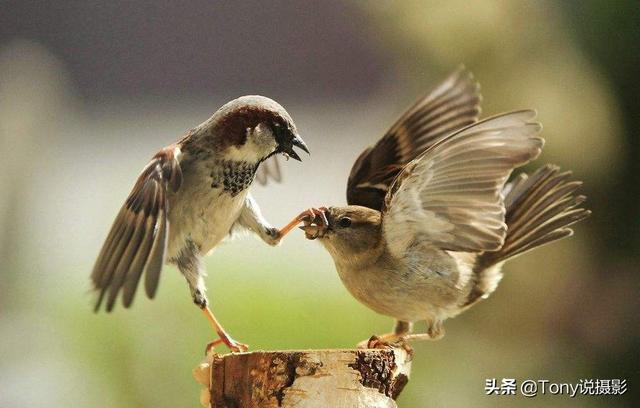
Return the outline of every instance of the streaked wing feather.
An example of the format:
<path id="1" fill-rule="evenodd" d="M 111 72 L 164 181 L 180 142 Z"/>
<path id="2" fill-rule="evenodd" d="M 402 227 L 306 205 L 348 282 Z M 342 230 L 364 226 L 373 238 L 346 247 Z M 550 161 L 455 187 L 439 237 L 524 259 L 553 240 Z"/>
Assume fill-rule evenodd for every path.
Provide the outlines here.
<path id="1" fill-rule="evenodd" d="M 165 212 L 169 209 L 166 203 L 165 191 L 163 194 L 162 200 L 165 204 L 160 210 L 161 215 L 156 236 L 153 243 L 148 263 L 146 267 L 145 288 L 148 297 L 152 299 L 155 297 L 159 281 L 160 274 L 164 260 L 164 255 L 166 251 L 168 229 L 168 218 Z"/>
<path id="2" fill-rule="evenodd" d="M 144 237 L 144 226 L 146 219 L 146 217 L 143 211 L 142 211 L 137 214 L 135 222 L 132 226 L 133 232 L 117 264 L 109 285 L 109 290 L 106 307 L 107 311 L 111 311 L 114 306 L 116 298 L 133 262 L 133 259 L 137 253 Z"/>
<path id="3" fill-rule="evenodd" d="M 134 263 L 136 257 L 141 254 L 141 248 L 146 245 L 144 240 L 148 238 L 146 231 L 148 224 L 153 225 L 157 222 L 158 196 L 162 188 L 157 180 L 150 178 L 145 183 L 140 193 L 141 199 L 136 202 L 135 206 L 131 206 L 131 210 L 137 213 L 134 225 L 133 224 L 134 232 L 131 238 L 114 274 L 113 279 L 109 286 L 109 296 L 107 300 L 107 311 L 113 310 L 117 296 L 126 281 L 137 274 Z M 125 300 L 124 305 L 128 304 Z"/>
<path id="4" fill-rule="evenodd" d="M 351 169 L 347 187 L 347 200 L 350 205 L 360 205 L 380 210 L 389 187 L 404 165 L 417 157 L 439 139 L 477 121 L 480 113 L 481 98 L 478 85 L 467 70 L 461 67 L 448 77 L 432 91 L 412 105 L 374 146 L 366 149 L 358 158 Z"/>
<path id="5" fill-rule="evenodd" d="M 538 135 L 541 129 L 540 124 L 533 122 L 535 111 L 519 111 L 493 117 L 469 126 L 435 143 L 422 155 L 407 165 L 395 180 L 386 196 L 383 211 L 383 231 L 391 252 L 399 256 L 415 241 L 426 242 L 436 247 L 453 251 L 476 252 L 496 250 L 503 244 L 506 232 L 504 198 L 501 193 L 506 181 L 512 170 L 536 158 L 539 154 L 544 142 Z"/>
<path id="6" fill-rule="evenodd" d="M 157 220 L 152 217 L 148 217 L 144 226 L 144 235 L 139 249 L 133 261 L 129 272 L 126 277 L 123 287 L 123 302 L 125 307 L 129 307 L 132 303 L 137 287 L 150 251 L 153 243 L 155 232 L 156 234 L 155 227 Z"/>
<path id="7" fill-rule="evenodd" d="M 128 308 L 131 304 L 142 273 L 146 271 L 145 287 L 150 298 L 155 294 L 164 257 L 168 232 L 167 223 L 167 213 L 168 209 L 167 190 L 178 191 L 182 182 L 182 174 L 179 162 L 180 150 L 175 144 L 160 151 L 143 170 L 125 203 L 119 212 L 97 260 L 91 276 L 94 288 L 99 294 L 95 307 L 96 311 L 100 309 L 102 302 L 106 299 L 106 310 L 111 311 L 115 305 L 119 293 L 123 293 L 123 304 Z"/>

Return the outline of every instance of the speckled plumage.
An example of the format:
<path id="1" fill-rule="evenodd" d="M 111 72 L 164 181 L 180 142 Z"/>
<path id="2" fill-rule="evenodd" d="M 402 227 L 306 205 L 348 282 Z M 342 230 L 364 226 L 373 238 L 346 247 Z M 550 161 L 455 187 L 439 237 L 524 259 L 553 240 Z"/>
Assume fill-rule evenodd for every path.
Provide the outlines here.
<path id="1" fill-rule="evenodd" d="M 300 160 L 293 149 L 294 145 L 308 152 L 287 112 L 273 100 L 259 96 L 245 96 L 229 102 L 216 111 L 209 119 L 191 130 L 177 142 L 161 150 L 144 170 L 117 218 L 98 258 L 92 274 L 92 282 L 100 297 L 96 305 L 97 311 L 106 298 L 106 310 L 112 311 L 119 293 L 123 293 L 123 302 L 126 308 L 131 305 L 139 282 L 144 274 L 146 294 L 152 299 L 156 292 L 163 262 L 174 263 L 187 279 L 195 303 L 204 308 L 207 304 L 202 258 L 227 236 L 233 228 L 245 228 L 255 233 L 267 243 L 273 245 L 279 242 L 280 238 L 262 215 L 257 204 L 248 191 L 262 162 L 280 152 Z"/>
<path id="2" fill-rule="evenodd" d="M 222 160 L 218 160 L 213 166 L 211 173 L 211 187 L 215 189 L 222 187 L 224 191 L 234 196 L 249 187 L 253 181 L 259 164 L 244 161 Z"/>

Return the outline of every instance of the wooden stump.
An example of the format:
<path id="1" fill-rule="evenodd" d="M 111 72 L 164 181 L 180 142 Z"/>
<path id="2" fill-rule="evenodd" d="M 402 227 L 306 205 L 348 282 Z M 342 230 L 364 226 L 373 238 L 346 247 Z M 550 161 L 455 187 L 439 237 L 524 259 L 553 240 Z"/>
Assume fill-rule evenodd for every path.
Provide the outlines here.
<path id="1" fill-rule="evenodd" d="M 397 406 L 395 400 L 408 382 L 412 356 L 403 349 L 349 349 L 343 350 L 258 351 L 247 353 L 221 355 L 211 354 L 194 371 L 194 377 L 206 387 L 201 394 L 201 402 L 205 407 L 220 408 L 258 407 L 262 408 L 277 407 L 317 408 L 336 407 L 385 407 L 393 408 Z"/>

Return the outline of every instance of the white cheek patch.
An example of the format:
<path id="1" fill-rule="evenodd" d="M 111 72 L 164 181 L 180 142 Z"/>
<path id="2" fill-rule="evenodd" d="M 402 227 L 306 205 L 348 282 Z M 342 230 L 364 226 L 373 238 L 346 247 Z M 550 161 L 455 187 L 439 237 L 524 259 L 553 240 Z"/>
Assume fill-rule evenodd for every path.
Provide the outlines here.
<path id="1" fill-rule="evenodd" d="M 231 160 L 240 161 L 258 161 L 271 154 L 276 149 L 277 145 L 275 138 L 269 126 L 263 123 L 259 123 L 255 128 L 247 128 L 246 132 L 247 136 L 246 143 L 238 147 L 231 147 L 227 153 L 227 157 Z"/>

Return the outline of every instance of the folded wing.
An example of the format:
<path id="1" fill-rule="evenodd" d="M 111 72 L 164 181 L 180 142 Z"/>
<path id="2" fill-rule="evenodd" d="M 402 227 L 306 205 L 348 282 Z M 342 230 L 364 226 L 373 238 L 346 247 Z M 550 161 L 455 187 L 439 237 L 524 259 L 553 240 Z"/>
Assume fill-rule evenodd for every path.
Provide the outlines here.
<path id="1" fill-rule="evenodd" d="M 427 242 L 435 247 L 453 251 L 476 252 L 496 250 L 502 246 L 506 235 L 505 208 L 501 191 L 512 170 L 536 158 L 539 154 L 544 142 L 538 135 L 542 126 L 535 121 L 535 111 L 518 111 L 489 118 L 465 128 L 437 142 L 423 154 L 405 167 L 395 180 L 385 198 L 383 213 L 383 233 L 392 253 L 399 257 L 416 241 Z"/>
<path id="2" fill-rule="evenodd" d="M 91 277 L 94 289 L 100 293 L 95 308 L 96 312 L 100 309 L 102 302 L 106 299 L 106 311 L 112 311 L 119 292 L 123 292 L 123 303 L 126 308 L 130 306 L 143 271 L 145 272 L 145 287 L 147 295 L 152 299 L 155 295 L 164 258 L 168 233 L 168 190 L 177 191 L 180 187 L 182 180 L 182 174 L 178 158 L 181 150 L 174 145 L 160 151 L 143 170 L 131 192 L 116 218 L 95 264 Z"/>

